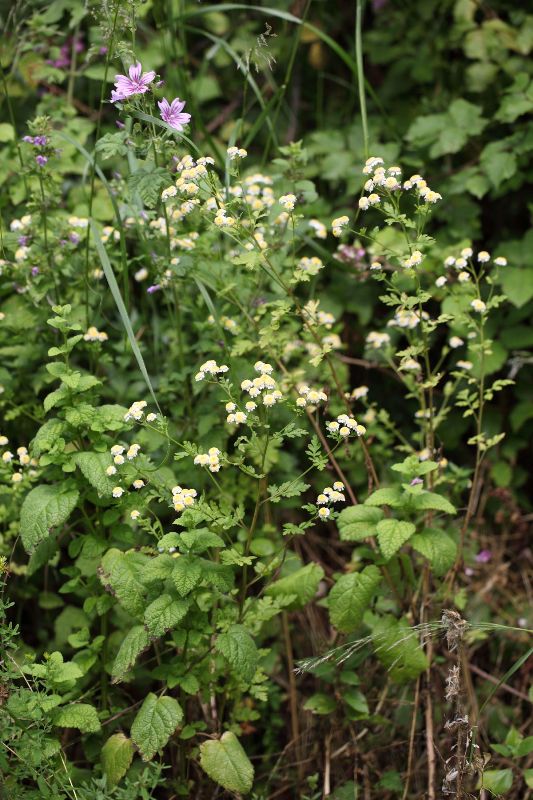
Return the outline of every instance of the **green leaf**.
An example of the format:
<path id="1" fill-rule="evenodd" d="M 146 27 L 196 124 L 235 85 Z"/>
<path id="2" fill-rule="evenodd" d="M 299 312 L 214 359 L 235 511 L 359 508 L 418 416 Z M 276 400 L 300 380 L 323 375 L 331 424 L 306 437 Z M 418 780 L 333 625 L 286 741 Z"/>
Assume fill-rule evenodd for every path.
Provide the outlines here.
<path id="1" fill-rule="evenodd" d="M 435 510 L 450 514 L 456 514 L 456 510 L 452 503 L 440 494 L 428 491 L 424 491 L 419 493 L 411 495 L 410 503 L 412 507 L 418 510 Z"/>
<path id="2" fill-rule="evenodd" d="M 315 693 L 307 700 L 303 706 L 304 710 L 310 711 L 315 714 L 322 715 L 329 714 L 335 711 L 337 707 L 337 703 L 333 696 L 322 693 Z"/>
<path id="3" fill-rule="evenodd" d="M 167 170 L 161 167 L 156 167 L 152 168 L 141 168 L 131 175 L 128 179 L 128 187 L 132 193 L 138 194 L 141 199 L 149 208 L 153 208 L 159 201 L 161 190 L 172 182 L 171 177 Z"/>
<path id="4" fill-rule="evenodd" d="M 252 788 L 254 776 L 254 769 L 243 748 L 234 733 L 227 731 L 219 739 L 206 741 L 200 745 L 200 763 L 202 768 L 211 779 L 229 791 L 243 793 L 248 793 Z"/>
<path id="5" fill-rule="evenodd" d="M 397 620 L 390 615 L 379 619 L 372 629 L 372 638 L 375 651 L 379 659 L 388 670 L 391 678 L 394 682 L 401 683 L 415 679 L 428 668 L 427 658 L 420 646 L 417 632 L 413 630 L 405 619 Z"/>
<path id="6" fill-rule="evenodd" d="M 110 466 L 111 460 L 109 453 L 85 452 L 78 452 L 73 456 L 73 460 L 79 468 L 86 479 L 97 491 L 99 496 L 111 496 L 112 490 L 115 484 L 106 473 L 106 468 Z"/>
<path id="7" fill-rule="evenodd" d="M 268 487 L 268 491 L 270 495 L 270 502 L 276 503 L 280 501 L 281 498 L 287 498 L 299 496 L 309 488 L 310 485 L 298 480 L 294 480 L 292 481 L 288 481 L 278 486 L 274 485 L 274 484 Z"/>
<path id="8" fill-rule="evenodd" d="M 159 750 L 165 746 L 171 736 L 183 719 L 183 712 L 180 705 L 174 698 L 167 696 L 158 697 L 150 692 L 145 699 L 141 708 L 137 714 L 131 728 L 131 737 L 145 761 L 151 760 Z"/>
<path id="9" fill-rule="evenodd" d="M 410 546 L 418 552 L 428 559 L 435 574 L 438 576 L 444 575 L 451 567 L 455 561 L 457 550 L 456 544 L 452 538 L 442 530 L 429 528 L 412 536 L 410 540 Z"/>
<path id="10" fill-rule="evenodd" d="M 212 547 L 224 547 L 224 541 L 221 537 L 207 529 L 200 529 L 183 532 L 180 536 L 180 539 L 185 545 L 187 549 L 195 553 L 200 553 Z"/>
<path id="11" fill-rule="evenodd" d="M 376 590 L 381 580 L 381 574 L 377 567 L 369 565 L 360 573 L 355 572 L 341 576 L 331 590 L 328 597 L 328 605 L 331 622 L 338 630 L 347 633 L 354 631 L 360 626 L 363 612 L 367 609 Z"/>
<path id="12" fill-rule="evenodd" d="M 193 557 L 184 556 L 177 559 L 172 574 L 172 579 L 179 594 L 183 597 L 187 595 L 198 584 L 202 577 L 202 568 L 200 560 Z"/>
<path id="13" fill-rule="evenodd" d="M 121 644 L 112 667 L 112 673 L 113 684 L 121 681 L 124 677 L 133 667 L 139 655 L 150 646 L 150 638 L 148 633 L 144 626 L 138 625 L 131 628 L 122 640 Z"/>
<path id="14" fill-rule="evenodd" d="M 340 538 L 344 541 L 361 541 L 368 537 L 376 535 L 376 525 L 383 517 L 383 511 L 379 508 L 359 504 L 343 509 L 340 513 L 337 522 L 339 529 Z"/>
<path id="15" fill-rule="evenodd" d="M 383 488 L 377 490 L 370 495 L 365 501 L 365 506 L 378 506 L 387 505 L 391 507 L 400 507 L 405 505 L 406 501 L 404 496 L 400 490 L 396 488 Z"/>
<path id="16" fill-rule="evenodd" d="M 220 634 L 217 638 L 215 644 L 215 649 L 224 656 L 237 673 L 248 683 L 253 679 L 256 670 L 258 659 L 257 649 L 254 640 L 244 626 L 237 624 L 230 626 L 227 632 Z"/>
<path id="17" fill-rule="evenodd" d="M 104 745 L 101 752 L 101 758 L 103 771 L 106 777 L 108 787 L 113 787 L 118 784 L 121 779 L 126 773 L 132 761 L 134 752 L 134 746 L 131 740 L 122 733 L 116 733 L 109 738 Z"/>
<path id="18" fill-rule="evenodd" d="M 79 493 L 76 489 L 63 490 L 60 485 L 39 485 L 28 493 L 22 505 L 20 519 L 20 530 L 22 542 L 27 552 L 31 553 L 37 545 L 48 537 L 51 529 L 56 526 L 62 525 L 68 519 L 78 500 Z"/>
<path id="19" fill-rule="evenodd" d="M 288 608 L 301 608 L 311 601 L 317 592 L 318 586 L 324 575 L 324 572 L 321 566 L 313 562 L 274 582 L 266 588 L 265 594 L 271 597 L 292 596 L 292 600 Z"/>
<path id="20" fill-rule="evenodd" d="M 114 594 L 126 611 L 134 616 L 142 616 L 144 609 L 144 586 L 142 582 L 142 572 L 148 560 L 144 554 L 133 551 L 125 553 L 113 547 L 104 555 L 99 572 L 100 580 L 107 590 Z"/>
<path id="21" fill-rule="evenodd" d="M 146 609 L 144 616 L 144 622 L 148 631 L 151 636 L 162 636 L 169 630 L 176 627 L 185 616 L 189 608 L 189 602 L 186 600 L 179 600 L 175 599 L 169 594 L 163 594 L 149 605 Z"/>
<path id="22" fill-rule="evenodd" d="M 92 705 L 84 703 L 75 703 L 73 704 L 59 708 L 53 713 L 52 719 L 55 726 L 69 728 L 75 728 L 79 730 L 83 733 L 95 733 L 99 731 L 101 727 L 96 709 Z"/>
<path id="23" fill-rule="evenodd" d="M 15 131 L 12 125 L 8 123 L 0 123 L 0 142 L 4 143 L 5 142 L 11 141 L 15 139 Z"/>
<path id="24" fill-rule="evenodd" d="M 506 267 L 502 270 L 500 279 L 503 290 L 510 301 L 518 308 L 524 306 L 533 296 L 533 268 L 524 269 L 519 267 Z"/>
<path id="25" fill-rule="evenodd" d="M 511 768 L 500 770 L 484 770 L 479 788 L 484 788 L 496 796 L 504 794 L 511 789 L 513 782 L 513 773 Z"/>
<path id="26" fill-rule="evenodd" d="M 413 523 L 391 519 L 383 519 L 377 525 L 377 536 L 381 552 L 388 561 L 415 532 L 416 528 Z"/>
<path id="27" fill-rule="evenodd" d="M 55 445 L 57 445 L 66 427 L 64 421 L 57 418 L 52 418 L 43 424 L 39 429 L 32 442 L 32 449 L 34 454 L 38 456 L 45 452 L 55 449 Z M 62 440 L 64 447 L 64 441 Z"/>

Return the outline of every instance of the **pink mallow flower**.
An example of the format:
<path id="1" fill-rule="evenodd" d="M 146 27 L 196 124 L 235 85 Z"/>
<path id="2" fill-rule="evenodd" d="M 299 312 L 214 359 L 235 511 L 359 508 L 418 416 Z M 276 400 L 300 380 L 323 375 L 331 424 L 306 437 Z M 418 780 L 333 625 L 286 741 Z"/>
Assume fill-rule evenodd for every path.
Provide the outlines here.
<path id="1" fill-rule="evenodd" d="M 182 131 L 185 124 L 187 124 L 190 120 L 192 116 L 188 113 L 183 113 L 183 109 L 185 106 L 185 101 L 182 101 L 178 98 L 174 99 L 170 104 L 164 97 L 163 100 L 158 102 L 161 117 L 163 121 L 178 131 Z"/>
<path id="2" fill-rule="evenodd" d="M 115 88 L 111 94 L 111 102 L 115 102 L 120 101 L 137 94 L 143 94 L 147 92 L 150 84 L 155 78 L 156 73 L 153 70 L 142 74 L 142 67 L 140 62 L 137 62 L 130 67 L 128 76 L 124 75 L 115 75 Z"/>

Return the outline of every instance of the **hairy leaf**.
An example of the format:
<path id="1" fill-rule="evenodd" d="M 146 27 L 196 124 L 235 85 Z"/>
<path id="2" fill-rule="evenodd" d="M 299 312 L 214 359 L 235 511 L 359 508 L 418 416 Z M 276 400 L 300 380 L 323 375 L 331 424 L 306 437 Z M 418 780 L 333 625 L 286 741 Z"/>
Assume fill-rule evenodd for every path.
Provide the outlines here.
<path id="1" fill-rule="evenodd" d="M 150 692 L 145 699 L 141 708 L 137 714 L 131 728 L 131 737 L 145 761 L 151 760 L 159 750 L 165 746 L 171 736 L 183 719 L 183 712 L 180 705 L 174 698 L 167 696 L 158 697 Z"/>
<path id="2" fill-rule="evenodd" d="M 31 553 L 37 545 L 48 537 L 51 529 L 66 522 L 77 502 L 80 493 L 76 489 L 63 490 L 59 484 L 37 486 L 28 493 L 22 505 L 20 519 L 20 531 L 23 544 L 27 552 Z"/>
<path id="3" fill-rule="evenodd" d="M 351 573 L 341 576 L 331 590 L 328 597 L 328 605 L 331 622 L 338 630 L 348 633 L 354 631 L 360 626 L 363 612 L 367 609 L 376 590 L 381 580 L 381 575 L 377 567 L 369 565 L 361 573 Z"/>
<path id="4" fill-rule="evenodd" d="M 227 731 L 219 739 L 208 740 L 200 745 L 200 765 L 211 779 L 229 791 L 241 793 L 248 793 L 252 788 L 254 776 L 254 769 L 243 748 L 234 733 Z"/>
<path id="5" fill-rule="evenodd" d="M 245 627 L 239 624 L 235 624 L 230 626 L 227 632 L 219 635 L 216 640 L 215 649 L 223 655 L 238 674 L 242 677 L 245 682 L 250 682 L 254 676 L 258 660 L 258 655 L 256 646 L 252 637 Z"/>

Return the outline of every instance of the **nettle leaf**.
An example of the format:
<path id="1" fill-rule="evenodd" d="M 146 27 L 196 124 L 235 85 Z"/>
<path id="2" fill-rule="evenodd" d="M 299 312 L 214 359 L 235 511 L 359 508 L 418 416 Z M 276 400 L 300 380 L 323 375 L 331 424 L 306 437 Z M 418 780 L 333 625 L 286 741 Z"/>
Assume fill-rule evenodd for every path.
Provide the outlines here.
<path id="1" fill-rule="evenodd" d="M 391 519 L 382 519 L 376 526 L 378 542 L 382 553 L 388 561 L 415 532 L 416 528 L 413 523 Z"/>
<path id="2" fill-rule="evenodd" d="M 210 740 L 200 744 L 200 764 L 202 768 L 211 779 L 229 791 L 243 793 L 248 793 L 252 789 L 254 776 L 254 768 L 234 733 L 227 731 L 217 740 Z"/>
<path id="3" fill-rule="evenodd" d="M 346 541 L 361 541 L 376 534 L 376 524 L 383 518 L 384 514 L 381 508 L 362 505 L 356 505 L 344 509 L 340 512 L 337 523 L 341 540 Z"/>
<path id="4" fill-rule="evenodd" d="M 379 659 L 389 671 L 392 680 L 399 683 L 407 682 L 416 678 L 428 668 L 427 658 L 421 647 L 417 632 L 413 630 L 405 619 L 397 620 L 390 615 L 379 619 L 372 629 L 372 639 L 375 652 Z"/>
<path id="5" fill-rule="evenodd" d="M 217 638 L 215 644 L 215 649 L 224 656 L 237 673 L 248 683 L 253 679 L 256 670 L 258 659 L 258 653 L 254 640 L 244 626 L 238 624 L 234 624 L 229 628 L 227 632 L 220 634 Z"/>
<path id="6" fill-rule="evenodd" d="M 286 597 L 291 596 L 293 599 L 287 607 L 291 609 L 301 608 L 313 599 L 318 589 L 318 585 L 324 576 L 324 571 L 320 565 L 312 562 L 304 567 L 274 582 L 265 589 L 265 595 L 272 597 Z"/>
<path id="7" fill-rule="evenodd" d="M 144 616 L 144 623 L 148 631 L 151 636 L 162 636 L 169 630 L 176 627 L 185 616 L 189 608 L 189 601 L 175 599 L 169 594 L 163 594 L 151 603 L 146 609 Z"/>
<path id="8" fill-rule="evenodd" d="M 108 786 L 113 787 L 118 784 L 121 779 L 126 773 L 130 766 L 134 755 L 134 746 L 131 740 L 122 733 L 116 733 L 109 738 L 104 745 L 101 752 L 101 758 L 103 771 L 106 777 Z"/>
<path id="9" fill-rule="evenodd" d="M 150 692 L 145 699 L 141 708 L 137 714 L 131 728 L 131 738 L 138 748 L 143 760 L 148 761 L 152 759 L 159 750 L 165 746 L 169 739 L 183 719 L 183 712 L 181 706 L 174 698 L 167 696 L 158 697 Z"/>
<path id="10" fill-rule="evenodd" d="M 150 637 L 148 632 L 145 627 L 141 625 L 137 625 L 130 629 L 123 639 L 112 667 L 112 678 L 113 684 L 121 681 L 124 677 L 133 667 L 139 655 L 149 647 L 150 643 Z"/>
<path id="11" fill-rule="evenodd" d="M 428 528 L 412 536 L 410 540 L 410 546 L 418 552 L 428 559 L 434 572 L 437 576 L 444 575 L 454 564 L 457 552 L 457 546 L 454 540 L 446 533 L 439 529 L 430 529 Z"/>
<path id="12" fill-rule="evenodd" d="M 424 492 L 410 495 L 410 505 L 418 510 L 435 510 L 450 514 L 456 514 L 456 510 L 452 503 L 440 494 L 427 491 L 422 491 Z"/>
<path id="13" fill-rule="evenodd" d="M 53 724 L 58 727 L 75 728 L 79 730 L 83 733 L 95 733 L 99 731 L 101 727 L 96 709 L 92 705 L 83 703 L 75 703 L 64 707 L 59 708 L 53 713 L 52 718 Z"/>
<path id="14" fill-rule="evenodd" d="M 105 588 L 113 594 L 128 613 L 138 617 L 144 613 L 144 586 L 142 580 L 142 573 L 148 559 L 144 554 L 133 551 L 125 553 L 113 547 L 104 556 L 98 571 L 100 579 Z"/>
<path id="15" fill-rule="evenodd" d="M 86 479 L 97 491 L 99 496 L 105 495 L 110 497 L 115 484 L 106 473 L 106 468 L 112 463 L 108 453 L 86 452 L 80 452 L 73 455 L 73 460 L 80 469 Z"/>
<path id="16" fill-rule="evenodd" d="M 78 500 L 79 493 L 76 489 L 65 490 L 59 485 L 42 485 L 36 487 L 29 492 L 22 505 L 20 519 L 20 530 L 22 542 L 27 552 L 31 553 L 37 545 L 48 537 L 51 529 L 56 526 L 62 525 L 68 519 Z"/>
<path id="17" fill-rule="evenodd" d="M 171 177 L 167 170 L 161 167 L 154 167 L 152 168 L 141 168 L 128 178 L 128 187 L 132 193 L 137 193 L 143 202 L 149 207 L 154 207 L 158 202 L 162 188 L 171 183 Z"/>
<path id="18" fill-rule="evenodd" d="M 171 576 L 177 561 L 170 554 L 162 554 L 150 559 L 143 571 L 143 581 L 146 586 L 157 581 L 157 583 L 164 581 Z"/>
<path id="19" fill-rule="evenodd" d="M 172 580 L 179 594 L 183 597 L 187 595 L 198 584 L 202 577 L 202 567 L 199 558 L 184 556 L 177 559 L 174 566 L 172 574 Z"/>
<path id="20" fill-rule="evenodd" d="M 365 500 L 365 506 L 378 506 L 387 505 L 391 507 L 401 507 L 405 505 L 406 501 L 402 492 L 396 488 L 384 488 L 376 490 Z"/>
<path id="21" fill-rule="evenodd" d="M 379 569 L 372 564 L 359 573 L 351 573 L 341 576 L 331 590 L 328 597 L 328 605 L 331 622 L 338 630 L 347 633 L 354 631 L 360 626 L 363 612 L 367 609 L 381 581 L 381 575 Z"/>

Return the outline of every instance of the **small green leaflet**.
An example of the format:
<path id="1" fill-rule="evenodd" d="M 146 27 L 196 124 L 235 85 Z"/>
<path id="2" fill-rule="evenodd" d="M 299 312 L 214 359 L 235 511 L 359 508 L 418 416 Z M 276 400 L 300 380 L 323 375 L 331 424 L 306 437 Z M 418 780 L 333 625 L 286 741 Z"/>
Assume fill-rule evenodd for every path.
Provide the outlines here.
<path id="1" fill-rule="evenodd" d="M 400 490 L 396 488 L 383 488 L 375 491 L 366 499 L 365 504 L 367 506 L 376 506 L 387 505 L 391 507 L 400 507 L 406 504 L 406 500 Z"/>
<path id="2" fill-rule="evenodd" d="M 265 595 L 275 598 L 282 597 L 293 597 L 288 608 L 301 608 L 313 599 L 317 591 L 320 582 L 324 576 L 324 572 L 321 566 L 313 562 L 276 581 L 266 588 Z"/>
<path id="3" fill-rule="evenodd" d="M 227 632 L 219 635 L 216 640 L 215 645 L 215 649 L 224 656 L 240 677 L 247 683 L 251 682 L 254 676 L 256 670 L 258 659 L 257 649 L 253 638 L 243 625 L 235 624 L 230 626 Z"/>
<path id="4" fill-rule="evenodd" d="M 383 511 L 379 508 L 359 504 L 343 509 L 340 513 L 337 522 L 339 529 L 340 538 L 344 541 L 361 541 L 371 536 L 376 536 L 376 525 L 384 516 Z"/>
<path id="5" fill-rule="evenodd" d="M 83 703 L 73 703 L 73 704 L 59 708 L 53 713 L 52 719 L 55 726 L 69 728 L 75 728 L 84 733 L 94 733 L 99 731 L 101 726 L 98 717 L 97 711 L 92 705 Z"/>
<path id="6" fill-rule="evenodd" d="M 51 528 L 61 525 L 68 519 L 76 504 L 80 493 L 76 489 L 63 490 L 59 484 L 37 486 L 28 493 L 22 505 L 20 519 L 20 530 L 22 542 L 27 552 L 31 553 L 39 543 L 48 538 Z"/>
<path id="7" fill-rule="evenodd" d="M 158 637 L 163 635 L 172 628 L 176 627 L 185 616 L 189 608 L 189 601 L 175 599 L 169 594 L 163 594 L 151 603 L 146 609 L 144 616 L 144 622 L 149 634 L 152 636 Z"/>
<path id="8" fill-rule="evenodd" d="M 183 597 L 187 595 L 198 583 L 202 576 L 202 568 L 200 560 L 193 557 L 184 556 L 177 559 L 173 570 L 172 579 L 179 594 Z"/>
<path id="9" fill-rule="evenodd" d="M 437 493 L 425 491 L 418 494 L 411 495 L 410 500 L 410 505 L 418 510 L 435 510 L 450 514 L 455 514 L 457 509 L 444 497 Z"/>
<path id="10" fill-rule="evenodd" d="M 141 625 L 137 625 L 130 629 L 123 639 L 112 667 L 112 682 L 116 683 L 122 680 L 127 673 L 132 669 L 139 655 L 150 646 L 150 637 L 145 627 Z"/>
<path id="11" fill-rule="evenodd" d="M 254 769 L 243 748 L 234 733 L 226 731 L 219 740 L 213 739 L 200 744 L 200 763 L 202 768 L 211 779 L 229 791 L 245 794 L 252 790 L 254 775 Z"/>
<path id="12" fill-rule="evenodd" d="M 288 498 L 298 496 L 299 496 L 309 488 L 309 484 L 304 483 L 298 480 L 292 480 L 277 486 L 273 484 L 267 488 L 270 495 L 270 502 L 274 503 L 278 503 L 282 497 Z"/>
<path id="13" fill-rule="evenodd" d="M 415 532 L 416 528 L 413 523 L 392 519 L 384 519 L 379 521 L 376 527 L 378 540 L 381 551 L 384 556 L 388 561 Z"/>
<path id="14" fill-rule="evenodd" d="M 341 576 L 331 590 L 328 597 L 328 605 L 331 622 L 338 630 L 347 633 L 355 631 L 360 625 L 363 613 L 368 607 L 375 592 L 381 580 L 381 574 L 377 567 L 369 565 L 360 573 L 355 572 Z"/>
<path id="15" fill-rule="evenodd" d="M 104 745 L 101 752 L 101 758 L 103 771 L 106 776 L 108 786 L 113 787 L 118 784 L 121 779 L 126 773 L 132 761 L 134 752 L 133 742 L 122 733 L 116 733 L 109 738 Z"/>
<path id="16" fill-rule="evenodd" d="M 420 533 L 414 534 L 410 540 L 410 546 L 429 560 L 434 573 L 438 576 L 444 575 L 454 564 L 457 552 L 457 546 L 454 540 L 446 533 L 439 529 L 427 528 Z"/>
<path id="17" fill-rule="evenodd" d="M 174 698 L 167 696 L 157 697 L 154 693 L 149 693 L 144 701 L 131 727 L 131 737 L 145 761 L 151 760 L 159 750 L 165 746 L 169 739 L 183 719 L 183 712 L 180 705 Z"/>

